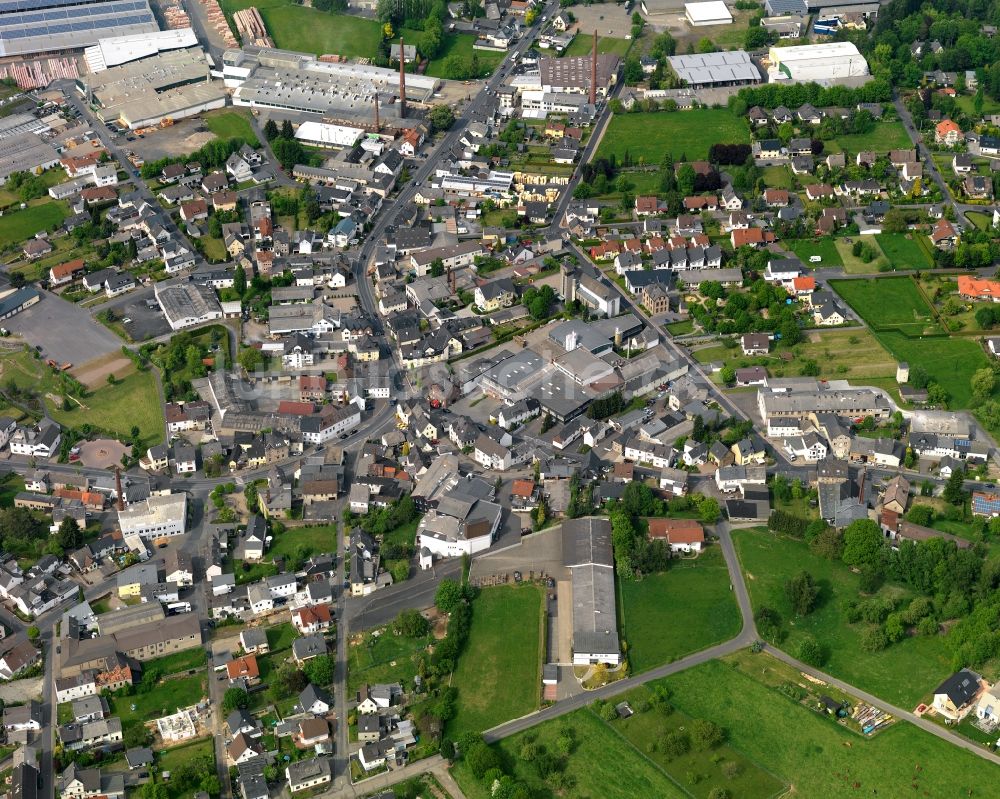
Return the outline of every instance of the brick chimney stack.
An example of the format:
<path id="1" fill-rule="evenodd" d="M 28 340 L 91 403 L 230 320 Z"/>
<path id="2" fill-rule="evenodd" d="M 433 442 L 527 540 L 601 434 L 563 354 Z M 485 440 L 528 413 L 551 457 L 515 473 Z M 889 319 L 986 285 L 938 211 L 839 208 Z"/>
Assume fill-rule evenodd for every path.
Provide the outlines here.
<path id="1" fill-rule="evenodd" d="M 378 99 L 378 95 L 377 90 L 373 97 L 374 102 L 375 124 L 375 131 L 377 134 L 380 130 L 379 105 Z"/>
<path id="2" fill-rule="evenodd" d="M 590 105 L 595 106 L 596 104 L 597 66 L 597 59 L 598 55 L 597 50 L 598 36 L 595 28 L 593 35 L 593 39 L 591 65 L 591 81 L 589 99 Z"/>
<path id="3" fill-rule="evenodd" d="M 117 500 L 117 510 L 120 512 L 125 509 L 120 468 L 116 467 L 115 472 Z"/>
<path id="4" fill-rule="evenodd" d="M 405 62 L 404 41 L 401 35 L 400 40 L 399 65 L 400 74 L 399 79 L 400 111 L 399 115 L 401 119 L 406 117 L 405 71 Z"/>

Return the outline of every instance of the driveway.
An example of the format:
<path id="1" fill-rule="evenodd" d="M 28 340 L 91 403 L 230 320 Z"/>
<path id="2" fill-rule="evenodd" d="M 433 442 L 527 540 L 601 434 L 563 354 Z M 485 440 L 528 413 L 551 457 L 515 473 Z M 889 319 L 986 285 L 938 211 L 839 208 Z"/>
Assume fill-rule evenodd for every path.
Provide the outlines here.
<path id="1" fill-rule="evenodd" d="M 91 360 L 120 350 L 123 342 L 112 332 L 91 317 L 89 312 L 48 292 L 43 291 L 41 302 L 5 321 L 5 326 L 13 332 L 23 336 L 30 345 L 42 347 L 43 357 L 52 359 L 61 364 L 69 362 L 79 366 Z"/>

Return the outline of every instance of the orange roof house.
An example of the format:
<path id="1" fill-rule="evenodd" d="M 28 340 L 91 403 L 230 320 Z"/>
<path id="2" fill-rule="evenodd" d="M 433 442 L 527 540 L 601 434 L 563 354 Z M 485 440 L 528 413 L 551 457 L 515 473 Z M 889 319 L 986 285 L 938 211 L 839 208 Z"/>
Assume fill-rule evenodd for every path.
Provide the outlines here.
<path id="1" fill-rule="evenodd" d="M 960 275 L 957 280 L 959 293 L 964 299 L 987 300 L 1000 303 L 1000 282 L 996 281 L 976 278 L 968 275 Z"/>
<path id="2" fill-rule="evenodd" d="M 957 123 L 949 119 L 945 119 L 938 123 L 935 128 L 935 142 L 956 143 L 961 137 L 961 129 Z"/>
<path id="3" fill-rule="evenodd" d="M 705 539 L 703 525 L 694 519 L 651 518 L 647 520 L 649 539 L 665 539 L 673 552 L 681 552 L 700 551 Z"/>
<path id="4" fill-rule="evenodd" d="M 227 677 L 231 680 L 242 678 L 251 681 L 258 680 L 260 675 L 256 657 L 252 655 L 246 655 L 228 662 L 226 665 Z"/>

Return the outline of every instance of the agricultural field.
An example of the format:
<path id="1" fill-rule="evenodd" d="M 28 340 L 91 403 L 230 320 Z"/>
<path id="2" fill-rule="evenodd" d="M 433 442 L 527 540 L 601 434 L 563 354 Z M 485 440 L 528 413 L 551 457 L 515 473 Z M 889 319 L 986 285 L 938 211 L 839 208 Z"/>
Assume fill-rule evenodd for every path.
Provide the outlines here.
<path id="1" fill-rule="evenodd" d="M 851 154 L 855 154 L 860 151 L 869 150 L 880 152 L 886 152 L 893 149 L 908 149 L 913 147 L 912 143 L 902 123 L 898 121 L 877 122 L 871 132 L 863 134 L 849 134 L 840 136 L 833 140 L 825 142 L 825 152 L 847 152 Z"/>
<path id="2" fill-rule="evenodd" d="M 448 724 L 448 735 L 455 738 L 465 732 L 485 730 L 505 721 L 522 716 L 537 708 L 541 689 L 543 592 L 537 585 L 527 584 L 515 586 L 500 586 L 483 589 L 473 603 L 471 627 L 468 640 L 458 661 L 451 684 L 458 688 L 457 714 Z"/>
<path id="3" fill-rule="evenodd" d="M 886 278 L 863 280 L 830 280 L 831 287 L 843 298 L 845 302 L 869 324 L 884 328 L 895 327 L 912 335 L 919 335 L 925 332 L 938 332 L 930 307 L 911 277 L 890 277 Z"/>
<path id="4" fill-rule="evenodd" d="M 636 162 L 641 159 L 650 164 L 658 164 L 666 153 L 670 153 L 675 161 L 706 160 L 712 143 L 750 143 L 750 132 L 746 119 L 735 116 L 726 109 L 699 109 L 690 111 L 616 114 L 611 121 L 598 148 L 597 157 L 608 157 L 612 155 L 621 160 L 627 150 Z M 712 136 L 706 136 L 705 131 L 712 131 Z"/>
<path id="5" fill-rule="evenodd" d="M 895 270 L 914 269 L 924 269 L 933 267 L 933 259 L 927 247 L 923 246 L 926 241 L 926 237 L 911 233 L 883 233 L 874 237 L 888 260 Z"/>
<path id="6" fill-rule="evenodd" d="M 209 112 L 203 116 L 203 120 L 211 132 L 221 139 L 239 138 L 244 140 L 252 147 L 256 147 L 260 144 L 254 132 L 247 115 L 241 111 L 228 109 Z"/>
<path id="7" fill-rule="evenodd" d="M 565 774 L 574 787 L 566 796 L 608 799 L 636 799 L 642 797 L 661 799 L 683 799 L 691 795 L 672 781 L 662 769 L 588 709 L 580 709 L 564 717 L 504 740 L 498 745 L 502 758 L 509 763 L 514 773 L 523 779 L 534 789 L 548 795 L 550 790 L 538 770 L 518 756 L 524 744 L 530 741 L 550 752 L 556 751 L 556 740 L 568 730 L 575 745 L 566 759 Z M 467 799 L 491 799 L 489 787 L 477 779 L 460 759 L 451 770 Z"/>
<path id="8" fill-rule="evenodd" d="M 622 617 L 620 621 L 623 637 L 628 643 L 629 659 L 633 674 L 642 672 L 729 639 L 740 631 L 741 617 L 731 591 L 728 571 L 720 549 L 711 546 L 696 559 L 674 560 L 667 571 L 644 576 L 642 580 L 620 582 Z"/>
<path id="9" fill-rule="evenodd" d="M 819 268 L 836 267 L 843 266 L 843 261 L 833 238 L 826 236 L 814 239 L 799 239 L 791 242 L 790 247 L 794 253 L 806 267 Z M 811 263 L 809 259 L 817 254 L 822 260 L 818 263 Z"/>
<path id="10" fill-rule="evenodd" d="M 774 534 L 763 528 L 734 531 L 733 537 L 755 609 L 766 605 L 780 613 L 786 637 L 779 646 L 794 655 L 803 636 L 812 635 L 826 650 L 829 659 L 823 666 L 824 671 L 900 706 L 911 707 L 923 699 L 929 691 L 952 672 L 950 652 L 943 636 L 910 636 L 874 655 L 863 651 L 859 643 L 865 623 L 851 624 L 846 622 L 846 604 L 858 596 L 860 577 L 844 564 L 814 555 L 805 542 Z M 817 607 L 805 617 L 794 618 L 784 587 L 786 581 L 802 570 L 809 572 L 821 589 Z M 915 594 L 901 586 L 885 585 L 877 594 L 908 601 Z"/>
<path id="11" fill-rule="evenodd" d="M 66 203 L 62 201 L 54 201 L 46 197 L 46 201 L 41 201 L 22 210 L 12 210 L 0 217 L 0 242 L 8 243 L 25 241 L 41 231 L 50 231 L 62 223 L 69 213 Z"/>

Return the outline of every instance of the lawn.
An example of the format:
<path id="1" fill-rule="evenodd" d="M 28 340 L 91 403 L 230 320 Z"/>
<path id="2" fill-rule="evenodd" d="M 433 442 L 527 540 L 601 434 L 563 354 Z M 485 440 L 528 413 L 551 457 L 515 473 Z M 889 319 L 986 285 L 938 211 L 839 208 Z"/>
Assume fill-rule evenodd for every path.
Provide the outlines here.
<path id="1" fill-rule="evenodd" d="M 206 125 L 219 139 L 229 139 L 236 138 L 243 139 L 252 147 L 259 147 L 259 142 L 253 130 L 247 115 L 241 111 L 231 110 L 220 110 L 207 113 L 203 118 Z"/>
<path id="2" fill-rule="evenodd" d="M 933 382 L 939 383 L 949 394 L 949 409 L 968 408 L 971 401 L 971 377 L 977 369 L 991 366 L 990 360 L 976 341 L 969 338 L 911 338 L 896 332 L 879 332 L 876 338 L 899 360 L 924 366 Z"/>
<path id="3" fill-rule="evenodd" d="M 893 149 L 911 149 L 913 145 L 902 123 L 898 121 L 877 122 L 872 131 L 864 134 L 849 134 L 840 136 L 831 142 L 826 142 L 825 152 L 831 152 L 844 151 L 855 155 L 858 151 L 871 150 L 883 153 Z"/>
<path id="4" fill-rule="evenodd" d="M 817 329 L 804 332 L 804 340 L 790 348 L 782 343 L 776 346 L 768 356 L 745 357 L 739 348 L 729 348 L 719 345 L 693 350 L 691 355 L 700 363 L 719 361 L 734 368 L 756 365 L 765 366 L 773 377 L 796 376 L 805 361 L 815 361 L 820 369 L 820 377 L 827 379 L 888 379 L 894 381 L 897 361 L 870 331 L 863 329 L 835 330 Z M 786 359 L 790 351 L 792 358 Z"/>
<path id="5" fill-rule="evenodd" d="M 910 269 L 923 269 L 933 267 L 933 260 L 930 254 L 921 243 L 926 237 L 910 233 L 883 233 L 875 237 L 879 246 L 895 270 Z"/>
<path id="6" fill-rule="evenodd" d="M 843 266 L 843 261 L 833 238 L 826 236 L 814 239 L 800 239 L 790 242 L 791 249 L 804 265 L 808 267 L 819 268 Z M 818 263 L 810 263 L 809 258 L 816 255 L 820 256 L 822 260 Z"/>
<path id="7" fill-rule="evenodd" d="M 848 624 L 845 620 L 847 602 L 858 597 L 859 576 L 841 563 L 815 556 L 804 542 L 773 534 L 762 528 L 734 531 L 734 539 L 755 608 L 768 605 L 780 614 L 787 635 L 780 648 L 795 655 L 799 643 L 806 634 L 812 634 L 829 653 L 823 670 L 899 706 L 912 707 L 952 671 L 950 654 L 943 636 L 911 636 L 875 655 L 862 651 L 859 640 L 866 624 Z M 807 617 L 794 618 L 784 590 L 785 581 L 802 570 L 809 572 L 821 589 L 818 605 Z M 903 587 L 887 585 L 878 594 L 908 599 L 914 594 Z"/>
<path id="8" fill-rule="evenodd" d="M 889 266 L 889 262 L 881 252 L 875 237 L 867 236 L 860 239 L 872 247 L 876 257 L 867 263 L 853 253 L 853 238 L 851 244 L 842 238 L 835 239 L 834 243 L 843 264 L 845 272 L 849 274 L 871 274 L 876 273 Z"/>
<path id="9" fill-rule="evenodd" d="M 898 328 L 916 336 L 925 332 L 937 332 L 930 306 L 912 279 L 906 276 L 875 279 L 831 280 L 830 285 L 868 324 L 882 328 Z"/>
<path id="10" fill-rule="evenodd" d="M 769 657 L 760 654 L 744 672 L 717 660 L 681 673 L 664 681 L 671 690 L 671 703 L 691 716 L 710 719 L 726 728 L 730 745 L 794 786 L 793 795 L 829 799 L 866 796 L 894 797 L 910 796 L 939 797 L 989 796 L 990 792 L 981 787 L 993 783 L 997 766 L 907 723 L 898 723 L 871 739 L 864 739 L 751 677 L 768 668 Z M 895 679 L 906 679 L 902 670 L 894 672 Z"/>
<path id="11" fill-rule="evenodd" d="M 443 38 L 441 51 L 436 58 L 428 62 L 425 74 L 432 77 L 445 78 L 445 64 L 451 56 L 455 55 L 467 62 L 471 62 L 474 54 L 481 67 L 480 76 L 484 77 L 492 73 L 506 55 L 505 53 L 478 50 L 474 50 L 475 36 L 470 34 L 446 33 Z M 416 31 L 411 32 L 407 31 L 403 33 L 406 41 L 415 41 L 421 33 Z"/>
<path id="12" fill-rule="evenodd" d="M 672 336 L 683 336 L 694 332 L 694 321 L 690 319 L 676 322 L 670 323 L 665 326 Z"/>
<path id="13" fill-rule="evenodd" d="M 145 671 L 155 671 L 163 676 L 181 673 L 192 669 L 205 668 L 207 657 L 205 650 L 198 648 L 190 649 L 147 661 L 144 666 Z"/>
<path id="14" fill-rule="evenodd" d="M 524 743 L 530 740 L 547 751 L 556 752 L 555 743 L 563 730 L 571 730 L 575 746 L 566 761 L 565 775 L 572 781 L 573 789 L 561 795 L 579 798 L 588 797 L 607 799 L 682 799 L 690 795 L 678 786 L 654 763 L 587 709 L 580 709 L 558 720 L 543 724 L 529 731 L 504 740 L 499 745 L 499 749 L 515 774 L 525 779 L 532 789 L 532 795 L 552 796 L 551 790 L 535 768 L 518 756 Z M 467 799 L 489 799 L 491 794 L 487 786 L 475 778 L 463 761 L 459 760 L 451 770 Z"/>
<path id="15" fill-rule="evenodd" d="M 235 11 L 253 6 L 258 8 L 268 30 L 277 47 L 301 52 L 317 54 L 337 54 L 350 58 L 362 57 L 373 58 L 381 40 L 380 26 L 376 20 L 337 13 L 323 12 L 296 4 L 289 0 L 220 0 L 223 10 L 229 18 Z"/>
<path id="16" fill-rule="evenodd" d="M 728 571 L 720 550 L 711 546 L 696 559 L 673 561 L 668 571 L 645 576 L 641 581 L 623 581 L 619 583 L 623 611 L 621 623 L 623 638 L 629 645 L 629 660 L 634 673 L 642 672 L 731 638 L 740 631 L 741 617 L 731 591 Z"/>
<path id="17" fill-rule="evenodd" d="M 793 189 L 793 176 L 789 168 L 784 166 L 767 166 L 762 169 L 762 175 L 765 185 L 770 188 L 783 189 Z"/>
<path id="18" fill-rule="evenodd" d="M 707 750 L 694 749 L 678 757 L 672 757 L 658 745 L 650 746 L 650 742 L 661 742 L 665 736 L 689 729 L 694 718 L 671 707 L 668 712 L 647 705 L 653 692 L 645 686 L 628 693 L 626 697 L 635 713 L 627 719 L 614 720 L 609 726 L 625 738 L 692 795 L 701 799 L 717 788 L 728 790 L 730 795 L 748 799 L 764 799 L 780 795 L 785 789 L 783 782 L 728 745 L 723 745 Z"/>
<path id="19" fill-rule="evenodd" d="M 429 635 L 416 638 L 395 635 L 389 626 L 365 634 L 361 643 L 351 643 L 348 650 L 348 692 L 353 693 L 366 683 L 400 682 L 406 690 L 411 684 L 417 671 L 417 661 L 425 652 L 432 639 Z"/>
<path id="20" fill-rule="evenodd" d="M 4 508 L 8 508 L 13 506 L 16 495 L 25 490 L 24 481 L 22 476 L 12 472 L 7 474 L 0 484 L 0 507 Z"/>
<path id="21" fill-rule="evenodd" d="M 630 49 L 632 44 L 630 40 L 608 37 L 598 37 L 598 54 L 612 53 L 624 57 Z M 593 43 L 592 34 L 586 35 L 578 33 L 568 47 L 564 50 L 563 56 L 586 56 L 591 55 Z"/>
<path id="22" fill-rule="evenodd" d="M 22 242 L 32 237 L 37 233 L 44 230 L 51 230 L 59 225 L 68 215 L 68 208 L 65 202 L 49 200 L 21 210 L 11 210 L 0 217 L 0 242 Z"/>
<path id="23" fill-rule="evenodd" d="M 966 217 L 978 230 L 987 230 L 992 227 L 992 215 L 986 213 L 973 211 L 964 212 Z"/>
<path id="24" fill-rule="evenodd" d="M 82 408 L 74 403 L 71 411 L 63 411 L 61 407 L 50 406 L 51 416 L 62 424 L 75 427 L 90 424 L 124 436 L 128 435 L 133 425 L 139 426 L 143 441 L 148 447 L 162 440 L 164 419 L 154 374 L 150 371 L 133 370 L 114 385 L 104 385 L 82 399 Z M 127 408 L 129 412 L 122 414 L 122 408 Z"/>
<path id="25" fill-rule="evenodd" d="M 196 758 L 206 757 L 215 764 L 214 742 L 210 739 L 204 739 L 194 742 L 159 751 L 157 755 L 156 769 L 161 772 L 165 771 L 170 772 L 175 771 L 180 764 Z M 167 799 L 185 799 L 190 794 L 190 790 L 182 792 L 179 787 L 175 788 L 169 780 L 165 783 Z"/>
<path id="26" fill-rule="evenodd" d="M 180 708 L 187 707 L 196 704 L 206 696 L 205 674 L 163 681 L 155 686 L 151 691 L 124 697 L 114 697 L 110 699 L 112 714 L 120 717 L 124 726 L 134 723 L 143 723 L 175 712 Z"/>
<path id="27" fill-rule="evenodd" d="M 199 238 L 203 248 L 203 254 L 209 262 L 221 262 L 227 260 L 229 256 L 224 243 L 223 239 L 206 235 Z"/>
<path id="28" fill-rule="evenodd" d="M 51 416 L 60 423 L 72 427 L 78 427 L 86 423 L 123 435 L 129 435 L 132 425 L 138 425 L 145 444 L 151 445 L 163 440 L 163 418 L 153 373 L 137 371 L 130 365 L 129 372 L 118 375 L 119 381 L 113 386 L 104 384 L 85 397 L 73 396 L 81 401 L 82 407 L 73 402 L 71 411 L 63 411 L 61 406 L 46 398 L 46 406 Z M 61 376 L 48 367 L 43 361 L 22 350 L 0 354 L 0 375 L 5 382 L 13 381 L 20 387 L 43 396 L 49 394 L 60 397 L 65 393 Z M 121 408 L 129 408 L 129 414 L 121 414 Z"/>
<path id="29" fill-rule="evenodd" d="M 335 553 L 337 548 L 336 535 L 337 525 L 333 523 L 328 525 L 288 528 L 283 532 L 275 536 L 268 553 L 272 560 L 281 557 L 293 556 L 300 547 L 305 547 L 311 554 L 328 553 Z"/>
<path id="30" fill-rule="evenodd" d="M 670 153 L 675 161 L 706 160 L 712 143 L 750 143 L 749 125 L 744 118 L 735 116 L 726 109 L 699 109 L 690 111 L 616 114 L 611 121 L 598 149 L 598 157 L 615 155 L 620 161 L 627 151 L 633 159 L 652 164 L 659 164 L 665 153 Z"/>
<path id="31" fill-rule="evenodd" d="M 464 732 L 485 730 L 505 721 L 522 716 L 537 708 L 541 689 L 543 592 L 537 585 L 502 586 L 483 589 L 473 604 L 472 622 L 468 640 L 458 661 L 451 684 L 458 688 L 458 713 L 447 725 L 449 737 L 456 738 Z"/>
<path id="32" fill-rule="evenodd" d="M 291 648 L 293 641 L 299 636 L 293 625 L 289 622 L 284 623 L 277 624 L 267 628 L 266 633 L 269 650 L 272 652 L 278 652 Z"/>

